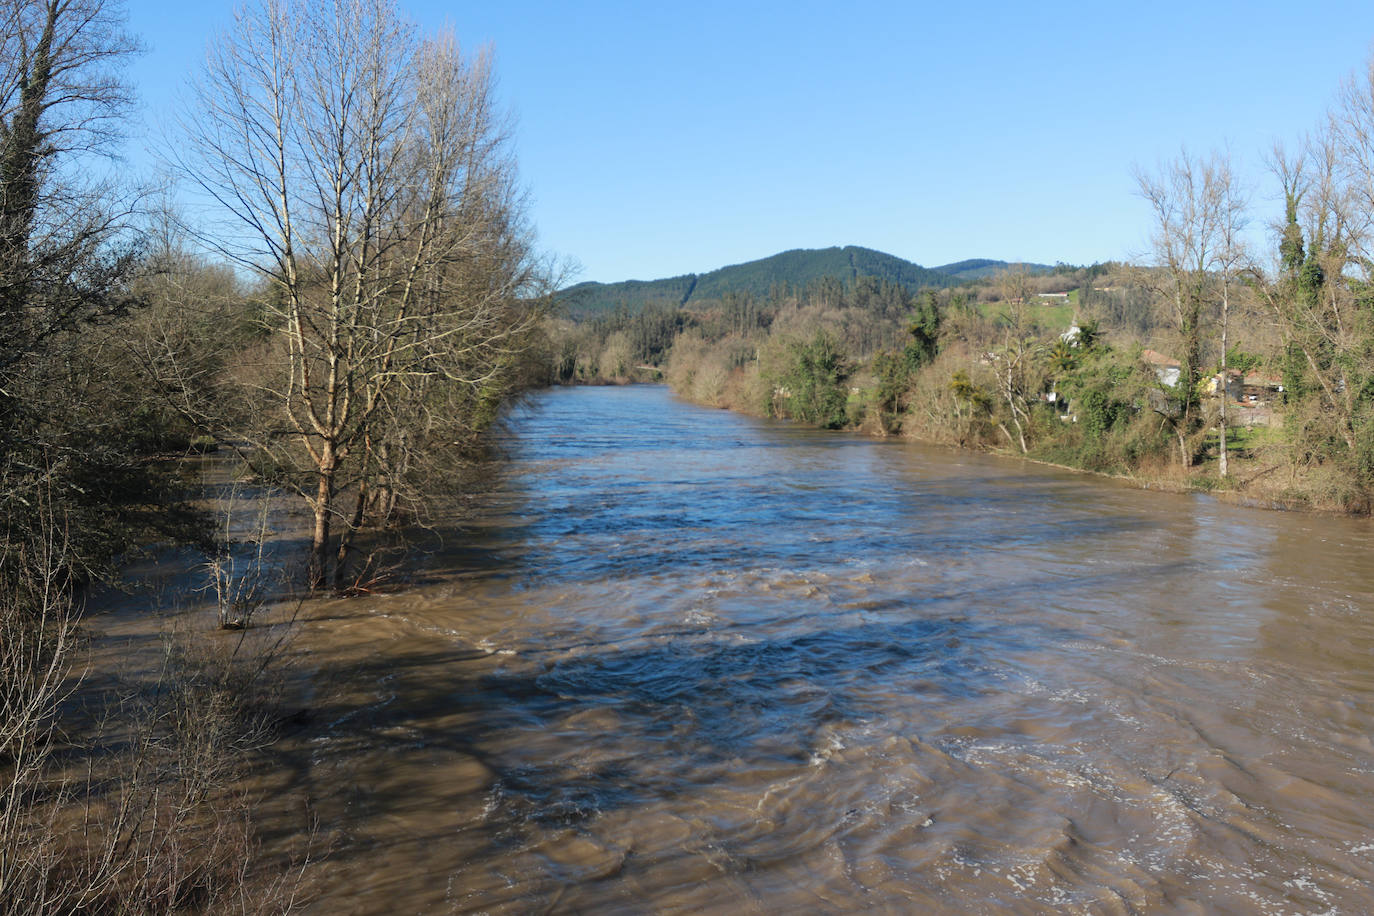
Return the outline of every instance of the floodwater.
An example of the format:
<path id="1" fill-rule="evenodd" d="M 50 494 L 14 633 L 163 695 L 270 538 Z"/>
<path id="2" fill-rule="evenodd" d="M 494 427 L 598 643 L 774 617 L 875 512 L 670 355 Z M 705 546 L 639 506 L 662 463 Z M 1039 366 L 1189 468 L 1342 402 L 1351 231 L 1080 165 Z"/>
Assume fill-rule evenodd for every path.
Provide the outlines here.
<path id="1" fill-rule="evenodd" d="M 309 821 L 332 850 L 316 868 L 315 913 L 1137 913 L 1372 913 L 1374 904 L 1374 529 L 1369 522 L 1231 507 L 1203 496 L 1154 493 L 1022 462 L 815 431 L 682 404 L 660 387 L 551 390 L 508 419 L 509 466 L 413 589 L 315 605 L 297 645 L 317 687 L 310 724 L 292 739 L 297 768 L 278 828 Z"/>

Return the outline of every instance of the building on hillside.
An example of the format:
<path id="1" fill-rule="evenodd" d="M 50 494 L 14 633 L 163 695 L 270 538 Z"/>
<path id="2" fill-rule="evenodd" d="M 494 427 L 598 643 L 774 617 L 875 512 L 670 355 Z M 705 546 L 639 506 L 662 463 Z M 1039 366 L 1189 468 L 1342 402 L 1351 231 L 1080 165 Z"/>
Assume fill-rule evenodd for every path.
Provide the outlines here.
<path id="1" fill-rule="evenodd" d="M 1243 396 L 1243 375 L 1238 369 L 1227 369 L 1224 374 L 1219 372 L 1208 379 L 1205 390 L 1207 396 L 1216 397 L 1221 395 L 1224 389 L 1225 394 L 1229 399 L 1239 401 Z"/>
<path id="2" fill-rule="evenodd" d="M 1141 355 L 1143 360 L 1152 367 L 1158 380 L 1164 385 L 1173 386 L 1177 384 L 1181 373 L 1181 362 L 1151 349 L 1144 349 Z"/>
<path id="3" fill-rule="evenodd" d="M 1269 373 L 1253 372 L 1245 375 L 1243 379 L 1241 399 L 1253 403 L 1265 403 L 1273 399 L 1284 391 L 1281 376 Z"/>

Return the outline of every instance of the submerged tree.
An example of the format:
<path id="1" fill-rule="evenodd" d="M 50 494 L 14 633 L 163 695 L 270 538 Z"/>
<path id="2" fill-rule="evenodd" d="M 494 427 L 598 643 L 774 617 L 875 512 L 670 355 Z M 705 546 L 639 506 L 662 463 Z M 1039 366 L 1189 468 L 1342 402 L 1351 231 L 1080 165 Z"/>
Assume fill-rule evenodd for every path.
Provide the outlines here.
<path id="1" fill-rule="evenodd" d="M 118 429 L 124 405 L 101 398 L 100 362 L 90 351 L 91 329 L 134 305 L 127 286 L 138 253 L 125 237 L 135 198 L 115 182 L 101 179 L 132 98 L 119 69 L 137 47 L 124 31 L 122 5 L 102 0 L 3 0 L 0 4 L 0 772 L 0 909 L 8 913 L 82 912 L 93 908 L 94 891 L 104 882 L 111 886 L 120 861 L 79 861 L 90 824 L 60 809 L 71 797 L 73 736 L 66 729 L 63 704 L 79 675 L 71 667 L 79 643 L 74 583 L 107 571 L 110 556 L 124 548 L 133 508 L 150 503 L 146 469 Z"/>
<path id="2" fill-rule="evenodd" d="M 507 133 L 495 105 L 490 55 L 465 56 L 450 35 L 422 40 L 388 0 L 345 0 L 324 6 L 280 0 L 267 0 L 239 14 L 234 28 L 211 51 L 181 166 L 230 218 L 220 251 L 259 274 L 271 289 L 263 322 L 270 333 L 259 349 L 257 365 L 231 380 L 241 415 L 222 435 L 248 442 L 251 461 L 301 492 L 313 510 L 310 587 L 323 586 L 335 551 L 335 583 L 342 583 L 351 537 L 369 516 L 387 518 L 404 505 L 418 506 L 448 459 L 468 445 L 507 392 L 535 318 L 539 278 Z"/>

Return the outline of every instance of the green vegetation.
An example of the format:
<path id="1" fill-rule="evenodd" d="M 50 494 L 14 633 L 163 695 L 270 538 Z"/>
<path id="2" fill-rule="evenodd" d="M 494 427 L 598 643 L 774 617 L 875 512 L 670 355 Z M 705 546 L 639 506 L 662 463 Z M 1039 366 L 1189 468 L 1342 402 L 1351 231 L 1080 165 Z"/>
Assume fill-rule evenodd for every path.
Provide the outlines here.
<path id="1" fill-rule="evenodd" d="M 808 341 L 792 341 L 787 344 L 784 358 L 776 368 L 775 384 L 771 411 L 777 414 L 788 416 L 821 428 L 836 429 L 847 425 L 848 391 L 846 385 L 850 372 L 846 358 L 829 334 L 821 329 Z"/>

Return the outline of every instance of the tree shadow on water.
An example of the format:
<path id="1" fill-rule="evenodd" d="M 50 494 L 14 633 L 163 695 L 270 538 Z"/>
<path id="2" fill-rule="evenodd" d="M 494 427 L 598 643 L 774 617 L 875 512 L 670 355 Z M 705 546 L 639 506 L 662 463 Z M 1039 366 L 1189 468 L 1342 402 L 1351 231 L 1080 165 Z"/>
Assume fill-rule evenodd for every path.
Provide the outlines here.
<path id="1" fill-rule="evenodd" d="M 478 760 L 491 776 L 484 790 L 487 815 L 464 828 L 483 831 L 493 855 L 524 842 L 530 831 L 582 828 L 602 814 L 661 801 L 691 799 L 718 780 L 750 771 L 797 770 L 827 748 L 831 736 L 872 725 L 888 733 L 921 728 L 924 708 L 932 710 L 931 727 L 954 707 L 976 714 L 980 704 L 1003 689 L 1019 655 L 1076 638 L 1072 631 L 1023 623 L 983 622 L 961 616 L 920 616 L 835 626 L 820 617 L 809 625 L 789 624 L 771 634 L 730 627 L 646 642 L 558 647 L 497 660 L 454 648 L 385 650 L 344 670 L 321 672 L 360 685 L 376 685 L 383 699 L 364 708 L 325 704 L 313 711 L 317 728 L 328 730 L 330 755 L 372 754 L 388 748 L 390 760 L 447 752 Z M 424 784 L 369 793 L 370 811 L 415 804 Z"/>

